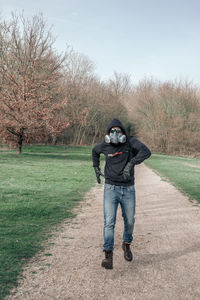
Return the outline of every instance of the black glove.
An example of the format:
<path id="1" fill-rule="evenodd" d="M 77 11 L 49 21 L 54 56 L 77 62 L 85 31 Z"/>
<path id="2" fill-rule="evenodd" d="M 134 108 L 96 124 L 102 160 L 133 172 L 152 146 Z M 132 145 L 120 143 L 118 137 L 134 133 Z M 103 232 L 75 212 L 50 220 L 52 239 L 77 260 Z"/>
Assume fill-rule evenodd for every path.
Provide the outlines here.
<path id="1" fill-rule="evenodd" d="M 101 181 L 100 176 L 103 176 L 104 178 L 104 174 L 102 173 L 100 168 L 98 167 L 94 167 L 94 168 L 96 175 L 97 181 L 100 185 Z"/>
<path id="2" fill-rule="evenodd" d="M 124 179 L 127 181 L 131 180 L 131 174 L 130 176 L 131 169 L 132 169 L 134 164 L 130 161 L 131 162 L 128 162 L 124 169 L 123 174 Z"/>

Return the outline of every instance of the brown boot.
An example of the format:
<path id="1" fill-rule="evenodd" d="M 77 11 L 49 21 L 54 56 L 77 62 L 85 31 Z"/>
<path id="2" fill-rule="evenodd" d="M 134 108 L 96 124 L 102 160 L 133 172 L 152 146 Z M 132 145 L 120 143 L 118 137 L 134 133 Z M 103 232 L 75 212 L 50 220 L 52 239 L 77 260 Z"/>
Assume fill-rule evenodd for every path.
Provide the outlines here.
<path id="1" fill-rule="evenodd" d="M 130 249 L 130 244 L 123 242 L 122 244 L 122 248 L 124 252 L 124 258 L 128 261 L 132 261 L 133 257 L 132 253 Z"/>
<path id="2" fill-rule="evenodd" d="M 105 259 L 102 260 L 101 266 L 107 269 L 113 269 L 113 251 L 111 250 L 105 250 Z"/>

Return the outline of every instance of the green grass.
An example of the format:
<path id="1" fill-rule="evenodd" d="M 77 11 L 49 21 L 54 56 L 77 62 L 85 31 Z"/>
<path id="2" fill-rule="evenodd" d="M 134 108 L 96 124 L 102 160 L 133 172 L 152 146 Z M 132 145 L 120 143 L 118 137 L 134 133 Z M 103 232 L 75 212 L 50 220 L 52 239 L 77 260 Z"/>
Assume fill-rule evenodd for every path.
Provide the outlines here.
<path id="1" fill-rule="evenodd" d="M 74 217 L 72 209 L 83 197 L 84 193 L 95 184 L 95 177 L 92 166 L 91 157 L 91 147 L 42 146 L 25 147 L 22 154 L 18 155 L 12 151 L 0 152 L 0 219 L 0 299 L 3 299 L 9 292 L 10 288 L 16 285 L 22 271 L 23 265 L 30 258 L 36 254 L 36 252 L 43 249 L 41 245 L 46 240 L 53 229 L 65 219 Z"/>
<path id="2" fill-rule="evenodd" d="M 145 161 L 146 165 L 157 171 L 163 176 L 168 179 L 171 183 L 177 187 L 184 193 L 188 196 L 190 200 L 194 199 L 200 202 L 200 158 L 192 158 L 182 157 L 167 155 L 153 154 L 149 159 Z"/>

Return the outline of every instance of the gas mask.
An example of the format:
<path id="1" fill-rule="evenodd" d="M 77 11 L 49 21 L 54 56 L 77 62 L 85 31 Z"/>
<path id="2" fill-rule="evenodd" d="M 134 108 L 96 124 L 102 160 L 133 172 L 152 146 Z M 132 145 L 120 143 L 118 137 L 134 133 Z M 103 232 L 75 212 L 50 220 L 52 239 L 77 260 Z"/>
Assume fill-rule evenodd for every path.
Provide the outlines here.
<path id="1" fill-rule="evenodd" d="M 122 132 L 121 129 L 111 129 L 111 131 L 109 131 L 113 134 L 111 135 L 106 135 L 105 138 L 105 142 L 108 143 L 118 144 L 119 143 L 125 143 L 126 141 L 126 136 L 123 134 L 120 133 Z"/>

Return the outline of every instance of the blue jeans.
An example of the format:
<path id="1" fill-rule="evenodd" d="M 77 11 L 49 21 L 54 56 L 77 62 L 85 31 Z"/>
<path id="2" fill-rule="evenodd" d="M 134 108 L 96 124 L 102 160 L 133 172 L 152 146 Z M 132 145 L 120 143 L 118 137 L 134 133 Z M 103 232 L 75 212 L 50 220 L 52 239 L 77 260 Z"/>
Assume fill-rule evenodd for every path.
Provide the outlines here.
<path id="1" fill-rule="evenodd" d="M 131 243 L 133 239 L 133 234 L 135 218 L 134 219 L 135 213 L 135 189 L 133 185 L 129 186 L 118 186 L 109 184 L 105 184 L 104 189 L 104 244 L 103 251 L 108 250 L 114 250 L 114 230 L 116 222 L 116 219 L 118 204 L 120 204 L 122 211 L 122 215 L 124 222 L 124 226 L 123 241 L 127 243 Z"/>

